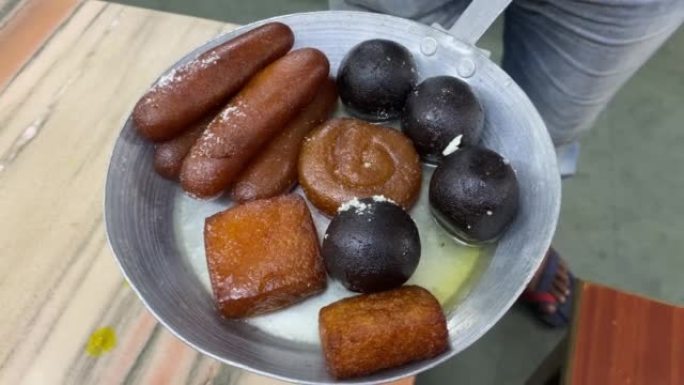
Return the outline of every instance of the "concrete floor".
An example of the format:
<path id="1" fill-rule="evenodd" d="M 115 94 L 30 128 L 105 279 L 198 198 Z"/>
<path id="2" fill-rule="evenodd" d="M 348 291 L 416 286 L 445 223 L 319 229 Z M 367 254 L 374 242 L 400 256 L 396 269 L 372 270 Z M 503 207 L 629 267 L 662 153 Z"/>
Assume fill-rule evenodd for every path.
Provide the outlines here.
<path id="1" fill-rule="evenodd" d="M 680 253 L 684 248 L 684 169 L 684 66 L 684 30 L 680 29 L 616 96 L 597 122 L 594 130 L 584 138 L 578 176 L 564 182 L 562 211 L 555 244 L 568 261 L 575 274 L 583 278 L 677 304 L 684 305 L 684 256 Z M 522 384 L 565 332 L 546 329 L 530 316 L 525 308 L 516 306 L 483 338 L 464 352 L 446 363 L 419 376 L 417 384 Z M 327 9 L 327 0 L 301 0 L 293 1 L 265 0 L 245 2 L 218 0 L 117 0 L 122 3 L 173 12 L 240 23 L 286 13 Z M 501 56 L 500 24 L 496 24 L 479 44 L 492 51 L 494 60 Z"/>

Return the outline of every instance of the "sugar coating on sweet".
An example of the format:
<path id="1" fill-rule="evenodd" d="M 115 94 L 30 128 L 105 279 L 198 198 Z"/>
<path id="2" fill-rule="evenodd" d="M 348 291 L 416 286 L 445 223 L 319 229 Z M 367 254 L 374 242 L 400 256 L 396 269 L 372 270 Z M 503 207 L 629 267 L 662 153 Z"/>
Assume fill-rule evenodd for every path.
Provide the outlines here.
<path id="1" fill-rule="evenodd" d="M 397 204 L 392 199 L 388 198 L 383 195 L 375 195 L 371 198 L 376 202 L 388 202 L 393 204 Z"/>
<path id="2" fill-rule="evenodd" d="M 166 74 L 159 79 L 155 85 L 155 88 L 164 88 L 169 86 L 172 84 L 182 80 L 183 76 L 178 73 L 178 69 L 174 68 Z"/>
<path id="3" fill-rule="evenodd" d="M 362 215 L 368 211 L 372 204 L 363 202 L 356 197 L 343 203 L 338 209 L 338 213 L 344 212 L 354 208 L 356 214 Z M 390 202 L 388 203 L 396 204 L 394 201 L 382 195 L 375 195 L 370 198 L 375 202 Z"/>
<path id="4" fill-rule="evenodd" d="M 354 198 L 343 203 L 338 209 L 338 213 L 347 211 L 351 209 L 355 209 L 355 214 L 362 214 L 368 209 L 370 205 L 360 201 L 356 196 Z"/>
<path id="5" fill-rule="evenodd" d="M 197 63 L 200 68 L 206 68 L 216 63 L 220 58 L 218 54 L 214 51 L 209 52 L 207 56 L 190 63 L 190 65 Z"/>
<path id="6" fill-rule="evenodd" d="M 445 148 L 442 153 L 445 156 L 447 156 L 458 150 L 462 140 L 462 134 L 461 134 L 457 136 L 445 147 Z"/>
<path id="7" fill-rule="evenodd" d="M 240 101 L 239 101 L 235 104 L 231 105 L 222 111 L 220 115 L 220 119 L 223 121 L 227 120 L 232 116 L 240 117 L 244 117 L 246 115 L 245 114 L 242 108 L 244 104 Z"/>
<path id="8" fill-rule="evenodd" d="M 363 165 L 364 168 L 369 168 L 371 167 L 371 163 L 369 162 L 364 162 Z"/>
<path id="9" fill-rule="evenodd" d="M 167 88 L 180 81 L 184 78 L 183 71 L 187 72 L 196 69 L 204 69 L 218 62 L 220 58 L 218 54 L 214 51 L 212 51 L 200 59 L 199 57 L 182 66 L 173 69 L 159 79 L 153 88 Z"/>
<path id="10" fill-rule="evenodd" d="M 199 142 L 199 150 L 203 153 L 208 153 L 211 149 L 222 146 L 225 142 L 224 138 L 216 134 L 210 130 L 205 130 Z M 195 153 L 191 155 L 196 155 Z"/>
<path id="11" fill-rule="evenodd" d="M 236 114 L 238 114 L 240 111 L 239 107 L 235 106 L 229 106 L 228 108 L 224 109 L 221 113 L 220 117 L 223 121 L 224 120 L 228 119 L 231 115 Z"/>

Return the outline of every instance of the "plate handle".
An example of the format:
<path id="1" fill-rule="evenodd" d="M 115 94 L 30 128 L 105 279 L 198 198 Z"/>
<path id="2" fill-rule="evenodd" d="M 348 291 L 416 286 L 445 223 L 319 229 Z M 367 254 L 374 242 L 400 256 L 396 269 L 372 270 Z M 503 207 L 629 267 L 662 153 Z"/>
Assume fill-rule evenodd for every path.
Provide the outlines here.
<path id="1" fill-rule="evenodd" d="M 510 4 L 511 0 L 473 0 L 463 13 L 449 30 L 449 33 L 456 38 L 466 43 L 474 46 L 476 43 L 506 7 Z"/>

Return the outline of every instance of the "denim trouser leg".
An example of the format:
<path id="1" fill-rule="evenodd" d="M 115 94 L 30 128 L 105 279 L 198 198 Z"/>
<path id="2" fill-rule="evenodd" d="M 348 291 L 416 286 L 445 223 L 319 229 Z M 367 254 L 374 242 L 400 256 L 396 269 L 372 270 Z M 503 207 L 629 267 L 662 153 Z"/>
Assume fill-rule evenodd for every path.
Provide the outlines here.
<path id="1" fill-rule="evenodd" d="M 561 173 L 565 175 L 574 173 L 579 152 L 577 141 L 583 132 L 591 128 L 597 117 L 618 90 L 648 59 L 684 20 L 684 0 L 612 0 L 590 1 L 560 0 L 516 0 L 505 12 L 503 68 L 526 93 L 543 117 L 558 153 Z"/>
<path id="2" fill-rule="evenodd" d="M 507 9 L 505 15 L 503 68 L 523 89 L 535 105 L 545 122 L 557 150 L 562 175 L 574 174 L 579 153 L 578 140 L 582 133 L 589 129 L 615 93 L 648 59 L 684 21 L 684 0 L 515 0 Z M 339 9 L 344 1 L 345 8 L 363 9 L 416 19 L 425 23 L 439 22 L 447 28 L 464 8 L 467 0 L 331 0 L 331 6 Z"/>

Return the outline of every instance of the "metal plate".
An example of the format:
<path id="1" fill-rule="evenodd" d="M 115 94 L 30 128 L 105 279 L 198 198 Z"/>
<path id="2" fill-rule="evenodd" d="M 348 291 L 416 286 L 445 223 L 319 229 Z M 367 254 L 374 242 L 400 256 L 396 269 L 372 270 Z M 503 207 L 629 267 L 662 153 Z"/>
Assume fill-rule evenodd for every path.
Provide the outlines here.
<path id="1" fill-rule="evenodd" d="M 445 32 L 407 20 L 379 14 L 350 12 L 315 12 L 278 17 L 245 26 L 211 41 L 191 52 L 173 66 L 182 65 L 200 53 L 256 26 L 275 20 L 288 24 L 296 34 L 295 47 L 316 47 L 329 57 L 332 76 L 346 52 L 357 43 L 372 38 L 384 38 L 400 42 L 414 54 L 421 78 L 446 74 L 460 77 L 471 85 L 481 100 L 486 114 L 483 144 L 506 157 L 516 171 L 520 186 L 520 212 L 516 220 L 498 243 L 492 247 L 465 294 L 447 304 L 450 350 L 435 358 L 384 371 L 371 376 L 342 381 L 346 383 L 369 383 L 389 381 L 428 369 L 468 347 L 494 325 L 515 301 L 540 263 L 551 241 L 558 217 L 560 204 L 560 182 L 554 150 L 542 120 L 529 100 L 512 79 L 478 50 L 456 40 Z M 163 179 L 154 173 L 152 163 L 153 145 L 141 139 L 128 119 L 113 150 L 106 183 L 105 212 L 109 241 L 123 272 L 148 309 L 173 333 L 198 350 L 229 364 L 285 380 L 301 383 L 323 383 L 336 382 L 328 375 L 319 346 L 278 337 L 244 321 L 227 321 L 218 316 L 201 270 L 203 262 L 188 244 L 201 235 L 197 226 L 213 208 L 225 208 L 230 202 L 221 201 L 189 203 L 176 184 Z M 193 220 L 185 220 L 188 211 Z"/>

